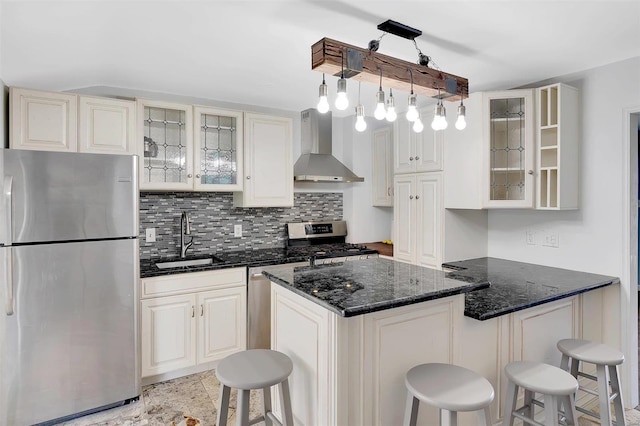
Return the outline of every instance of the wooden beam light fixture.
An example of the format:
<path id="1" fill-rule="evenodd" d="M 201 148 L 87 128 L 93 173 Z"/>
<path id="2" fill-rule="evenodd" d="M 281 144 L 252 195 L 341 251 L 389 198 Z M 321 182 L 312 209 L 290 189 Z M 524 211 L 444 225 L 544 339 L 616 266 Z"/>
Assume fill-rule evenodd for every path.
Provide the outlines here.
<path id="1" fill-rule="evenodd" d="M 372 40 L 369 44 L 369 48 L 362 48 L 328 38 L 324 38 L 312 45 L 312 70 L 324 73 L 373 84 L 378 84 L 378 80 L 382 75 L 382 86 L 394 89 L 409 92 L 412 78 L 415 93 L 434 98 L 444 98 L 454 101 L 468 97 L 468 79 L 428 67 L 429 57 L 419 52 L 419 63 L 413 63 L 378 53 L 379 40 Z M 423 32 L 393 21 L 389 20 L 377 26 L 383 31 L 397 35 L 414 41 Z M 342 65 L 344 61 L 344 70 Z"/>

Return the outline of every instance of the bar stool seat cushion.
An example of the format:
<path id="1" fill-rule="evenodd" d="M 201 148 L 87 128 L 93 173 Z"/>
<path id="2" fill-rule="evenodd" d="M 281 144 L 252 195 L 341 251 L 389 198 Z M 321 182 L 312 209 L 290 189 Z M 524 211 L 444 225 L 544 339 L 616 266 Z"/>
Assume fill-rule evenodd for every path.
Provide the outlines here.
<path id="1" fill-rule="evenodd" d="M 573 394 L 578 388 L 578 382 L 571 374 L 557 367 L 541 363 L 524 361 L 512 362 L 505 367 L 505 372 L 508 378 L 517 385 L 532 391 L 543 394 L 560 396 Z"/>
<path id="2" fill-rule="evenodd" d="M 228 356 L 219 362 L 216 371 L 216 376 L 221 383 L 229 387 L 246 390 L 260 389 L 276 385 L 284 381 L 291 374 L 293 367 L 292 361 L 285 355 L 277 351 L 262 349 L 256 349 L 236 353 Z"/>
<path id="3" fill-rule="evenodd" d="M 564 354 L 572 358 L 589 363 L 603 365 L 619 365 L 623 363 L 624 357 L 623 353 L 609 346 L 600 343 L 592 342 L 587 340 L 571 339 L 562 339 L 557 344 L 558 349 Z"/>
<path id="4" fill-rule="evenodd" d="M 426 403 L 439 408 L 451 411 L 476 411 L 488 406 L 494 400 L 494 392 L 493 388 L 487 379 L 471 370 L 454 365 L 438 363 L 430 363 L 416 366 L 408 371 L 405 378 L 406 386 L 415 397 Z"/>

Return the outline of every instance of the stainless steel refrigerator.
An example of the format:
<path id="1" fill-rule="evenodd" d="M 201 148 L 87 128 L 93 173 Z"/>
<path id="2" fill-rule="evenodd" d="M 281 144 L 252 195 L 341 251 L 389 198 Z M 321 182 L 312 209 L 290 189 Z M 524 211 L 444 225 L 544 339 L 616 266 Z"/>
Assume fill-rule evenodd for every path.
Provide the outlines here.
<path id="1" fill-rule="evenodd" d="M 138 209 L 137 162 L 134 156 L 33 151 L 1 149 L 0 154 L 0 186 L 2 190 L 0 210 L 0 425 L 27 425 L 47 422 L 122 404 L 141 395 L 137 316 L 138 242 Z"/>

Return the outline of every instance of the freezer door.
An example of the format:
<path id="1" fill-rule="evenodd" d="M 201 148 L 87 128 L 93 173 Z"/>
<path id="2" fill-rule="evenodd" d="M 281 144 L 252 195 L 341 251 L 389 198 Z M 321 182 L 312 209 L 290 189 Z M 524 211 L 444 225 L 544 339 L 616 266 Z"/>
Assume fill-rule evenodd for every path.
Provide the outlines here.
<path id="1" fill-rule="evenodd" d="M 4 183 L 11 178 L 10 210 L 4 213 L 3 224 L 12 221 L 11 244 L 59 241 L 75 241 L 79 240 L 138 236 L 138 211 L 137 160 L 136 156 L 16 150 L 3 150 Z"/>
<path id="2" fill-rule="evenodd" d="M 5 410 L 6 424 L 34 424 L 93 409 L 138 396 L 141 389 L 137 326 L 137 239 L 18 246 L 0 250 L 11 250 L 14 311 L 10 316 L 3 311 L 1 336 L 5 337 L 2 368 L 3 400 L 0 404 Z"/>

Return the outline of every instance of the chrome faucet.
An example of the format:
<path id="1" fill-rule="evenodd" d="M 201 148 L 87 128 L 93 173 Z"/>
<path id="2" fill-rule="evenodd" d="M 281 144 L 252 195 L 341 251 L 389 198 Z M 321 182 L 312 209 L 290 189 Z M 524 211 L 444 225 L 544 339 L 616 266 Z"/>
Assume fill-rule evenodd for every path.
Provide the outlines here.
<path id="1" fill-rule="evenodd" d="M 180 243 L 181 247 L 181 252 L 180 257 L 185 259 L 187 250 L 192 246 L 193 242 L 193 237 L 191 234 L 191 225 L 189 216 L 187 212 L 183 211 L 181 217 L 180 227 L 181 233 Z M 191 236 L 191 238 L 189 242 L 185 244 L 185 236 Z"/>

